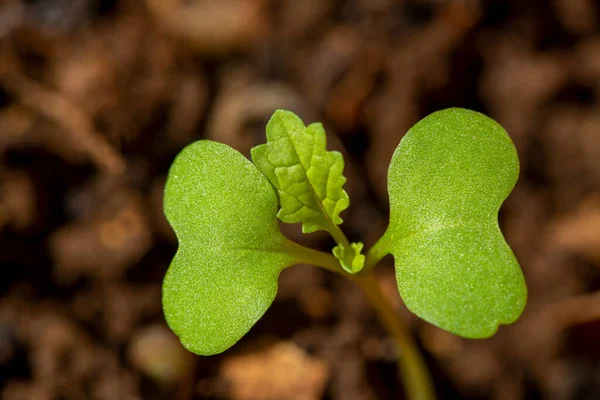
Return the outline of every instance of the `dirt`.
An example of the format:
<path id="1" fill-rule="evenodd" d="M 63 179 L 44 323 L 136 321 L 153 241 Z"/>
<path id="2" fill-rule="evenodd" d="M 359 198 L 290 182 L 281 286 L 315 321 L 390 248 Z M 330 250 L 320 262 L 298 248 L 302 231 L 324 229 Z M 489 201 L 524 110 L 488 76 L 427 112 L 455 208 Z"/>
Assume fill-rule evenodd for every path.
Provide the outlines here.
<path id="1" fill-rule="evenodd" d="M 296 266 L 282 273 L 278 298 L 263 319 L 232 350 L 214 357 L 196 357 L 186 352 L 165 325 L 160 302 L 160 285 L 177 243 L 162 213 L 162 190 L 170 162 L 185 145 L 204 137 L 226 143 L 245 153 L 264 140 L 264 125 L 275 108 L 293 109 L 307 121 L 323 121 L 331 148 L 344 152 L 351 204 L 343 225 L 351 239 L 373 244 L 387 224 L 386 172 L 391 154 L 406 130 L 429 112 L 455 105 L 483 111 L 500 122 L 512 136 L 521 157 L 521 180 L 501 211 L 501 225 L 523 268 L 529 287 L 528 305 L 522 319 L 487 340 L 465 341 L 417 319 L 404 308 L 395 288 L 392 258 L 384 259 L 378 276 L 387 294 L 425 352 L 440 399 L 600 399 L 600 61 L 600 2 L 592 0 L 192 0 L 5 0 L 0 2 L 0 271 L 0 392 L 3 399 L 153 399 L 356 400 L 404 398 L 395 363 L 394 347 L 361 292 L 350 283 L 310 266 Z M 302 235 L 296 227 L 284 226 L 287 236 L 324 251 L 333 243 L 323 234 Z"/>

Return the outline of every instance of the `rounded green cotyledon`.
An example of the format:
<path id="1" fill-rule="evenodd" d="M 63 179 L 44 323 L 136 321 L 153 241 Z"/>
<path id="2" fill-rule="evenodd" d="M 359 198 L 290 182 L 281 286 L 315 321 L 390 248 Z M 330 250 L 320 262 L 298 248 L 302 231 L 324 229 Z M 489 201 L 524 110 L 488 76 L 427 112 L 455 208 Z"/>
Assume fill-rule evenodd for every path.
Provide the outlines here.
<path id="1" fill-rule="evenodd" d="M 179 240 L 179 247 L 165 277 L 163 287 L 163 308 L 168 324 L 188 350 L 201 355 L 209 355 L 222 352 L 238 341 L 266 311 L 276 297 L 278 276 L 283 269 L 298 262 L 286 249 L 290 242 L 279 231 L 276 215 L 278 210 L 276 193 L 264 175 L 243 155 L 224 144 L 203 140 L 187 146 L 177 157 L 170 169 L 165 189 L 164 207 L 165 213 Z"/>
<path id="2" fill-rule="evenodd" d="M 498 225 L 498 210 L 513 188 L 519 176 L 519 163 L 516 150 L 508 135 L 498 123 L 480 113 L 465 109 L 451 108 L 431 114 L 412 127 L 401 141 L 392 158 L 388 176 L 388 186 L 390 201 L 390 225 L 375 247 L 375 252 L 381 255 L 391 253 L 395 259 L 397 284 L 403 301 L 412 312 L 436 326 L 467 338 L 484 338 L 495 334 L 499 324 L 513 323 L 524 310 L 527 294 L 524 277 L 514 255 L 504 239 Z"/>

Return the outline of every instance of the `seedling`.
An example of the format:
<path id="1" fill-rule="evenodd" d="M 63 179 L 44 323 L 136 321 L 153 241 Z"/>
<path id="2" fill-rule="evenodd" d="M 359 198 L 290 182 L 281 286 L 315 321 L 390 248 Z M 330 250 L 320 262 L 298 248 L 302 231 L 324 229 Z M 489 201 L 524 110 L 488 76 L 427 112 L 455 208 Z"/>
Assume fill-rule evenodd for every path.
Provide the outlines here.
<path id="1" fill-rule="evenodd" d="M 349 206 L 349 198 L 344 189 L 344 160 L 340 153 L 326 150 L 326 134 L 321 124 L 306 125 L 290 111 L 277 110 L 267 125 L 267 142 L 252 149 L 252 162 L 232 148 L 217 142 L 202 140 L 189 145 L 177 157 L 170 170 L 165 189 L 165 213 L 179 239 L 179 249 L 165 277 L 163 288 L 163 306 L 167 322 L 186 348 L 199 355 L 210 355 L 222 352 L 237 342 L 264 314 L 275 298 L 279 274 L 287 267 L 299 263 L 316 265 L 351 279 L 364 289 L 383 323 L 396 340 L 402 374 L 410 399 L 434 398 L 426 368 L 408 332 L 382 294 L 374 277 L 373 268 L 387 253 L 394 256 L 398 290 L 408 309 L 430 323 L 464 338 L 485 338 L 495 334 L 499 324 L 510 324 L 519 317 L 526 303 L 526 286 L 520 267 L 500 231 L 497 219 L 499 208 L 517 182 L 519 167 L 517 153 L 509 137 L 500 125 L 482 114 L 469 110 L 454 108 L 434 113 L 419 122 L 404 136 L 392 157 L 388 177 L 390 204 L 390 224 L 378 242 L 363 256 L 363 243 L 351 243 L 339 227 L 343 222 L 339 214 Z M 286 223 L 301 223 L 303 232 L 327 231 L 338 244 L 330 254 L 304 247 L 286 238 L 279 230 L 277 218 Z"/>

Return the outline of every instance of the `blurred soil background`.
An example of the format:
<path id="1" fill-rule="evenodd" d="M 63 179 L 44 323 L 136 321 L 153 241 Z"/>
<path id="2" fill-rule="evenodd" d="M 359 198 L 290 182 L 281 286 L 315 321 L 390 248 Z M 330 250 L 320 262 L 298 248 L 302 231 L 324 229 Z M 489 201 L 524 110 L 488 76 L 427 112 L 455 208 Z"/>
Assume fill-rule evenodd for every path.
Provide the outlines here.
<path id="1" fill-rule="evenodd" d="M 600 2 L 592 0 L 105 0 L 1 0 L 0 11 L 0 394 L 5 400 L 112 399 L 359 400 L 404 398 L 396 372 L 394 347 L 360 291 L 350 283 L 310 266 L 292 267 L 281 275 L 279 296 L 267 314 L 238 345 L 222 355 L 205 358 L 189 355 L 166 327 L 161 310 L 161 281 L 176 249 L 176 241 L 162 214 L 162 190 L 170 162 L 184 146 L 203 137 L 227 143 L 245 154 L 264 139 L 264 125 L 276 107 L 294 110 L 308 122 L 323 121 L 329 133 L 329 147 L 344 152 L 351 204 L 343 225 L 351 239 L 373 244 L 387 224 L 386 171 L 391 154 L 407 129 L 428 113 L 455 105 L 487 112 L 507 129 L 519 150 L 522 169 L 519 184 L 501 211 L 501 225 L 523 268 L 530 289 L 529 302 L 522 319 L 487 340 L 465 341 L 422 322 L 407 312 L 396 293 L 392 258 L 386 258 L 377 276 L 401 317 L 407 321 L 427 357 L 440 399 L 599 399 L 600 387 Z M 316 248 L 331 249 L 332 241 L 321 233 L 301 237 L 296 227 L 285 226 L 288 236 Z"/>

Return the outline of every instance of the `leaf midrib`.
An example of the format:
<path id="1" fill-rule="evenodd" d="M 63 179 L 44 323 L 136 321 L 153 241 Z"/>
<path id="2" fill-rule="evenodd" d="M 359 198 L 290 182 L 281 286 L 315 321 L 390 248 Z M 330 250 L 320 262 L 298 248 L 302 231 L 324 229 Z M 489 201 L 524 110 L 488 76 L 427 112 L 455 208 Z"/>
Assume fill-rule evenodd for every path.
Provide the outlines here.
<path id="1" fill-rule="evenodd" d="M 323 215 L 326 222 L 329 227 L 330 234 L 336 228 L 332 220 L 331 220 L 314 188 L 312 183 L 308 175 L 308 171 L 305 165 L 303 164 L 301 159 L 296 148 L 296 144 L 293 139 L 290 133 L 284 121 L 283 125 L 288 139 L 290 140 L 291 146 L 298 161 L 298 163 L 302 168 L 307 181 L 308 181 L 310 190 L 315 199 L 317 204 L 318 210 L 314 211 L 319 211 Z M 315 142 L 313 137 L 311 152 L 311 163 L 314 156 L 314 150 Z M 328 168 L 328 180 L 329 176 L 331 168 Z M 306 130 L 306 127 L 303 128 Z"/>
<path id="2" fill-rule="evenodd" d="M 476 228 L 480 229 L 484 226 L 490 226 L 492 229 L 494 226 L 494 224 L 489 225 L 485 223 L 471 223 L 467 224 L 451 224 L 443 227 L 426 229 L 421 230 L 414 232 L 409 233 L 406 235 L 400 236 L 394 240 L 401 241 L 406 240 L 415 236 L 433 234 L 438 233 L 442 231 L 447 230 L 466 228 Z"/>
<path id="3" fill-rule="evenodd" d="M 291 257 L 288 251 L 284 248 L 279 249 L 275 250 L 255 248 L 236 247 L 222 246 L 216 246 L 212 244 L 203 248 L 205 252 L 223 254 L 229 252 L 248 252 L 265 253 L 270 254 L 283 255 Z"/>

